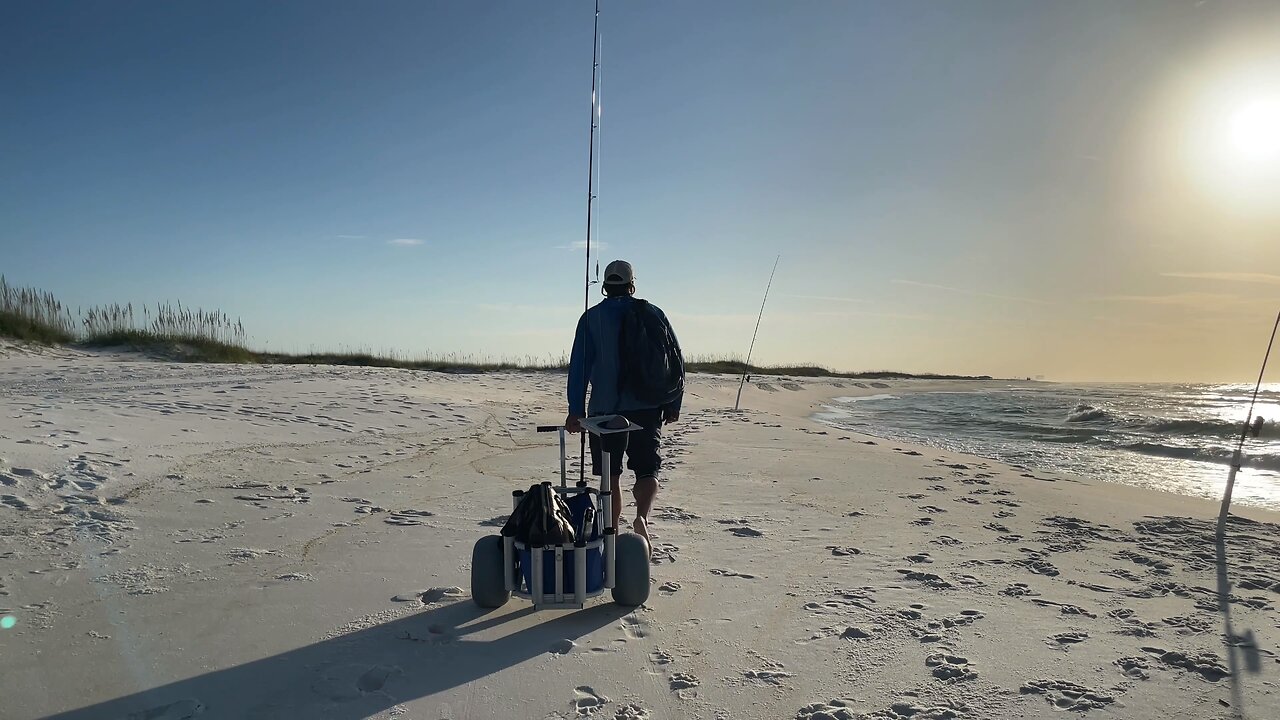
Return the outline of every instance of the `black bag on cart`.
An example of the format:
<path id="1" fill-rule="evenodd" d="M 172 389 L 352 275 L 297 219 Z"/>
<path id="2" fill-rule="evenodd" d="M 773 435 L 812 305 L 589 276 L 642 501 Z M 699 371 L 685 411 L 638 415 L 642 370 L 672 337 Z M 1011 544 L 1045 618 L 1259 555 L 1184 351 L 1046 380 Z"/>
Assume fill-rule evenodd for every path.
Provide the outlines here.
<path id="1" fill-rule="evenodd" d="M 554 491 L 549 483 L 532 485 L 525 493 L 502 529 L 502 535 L 512 537 L 518 542 L 533 547 L 572 543 L 576 537 L 570 509 L 560 494 Z"/>

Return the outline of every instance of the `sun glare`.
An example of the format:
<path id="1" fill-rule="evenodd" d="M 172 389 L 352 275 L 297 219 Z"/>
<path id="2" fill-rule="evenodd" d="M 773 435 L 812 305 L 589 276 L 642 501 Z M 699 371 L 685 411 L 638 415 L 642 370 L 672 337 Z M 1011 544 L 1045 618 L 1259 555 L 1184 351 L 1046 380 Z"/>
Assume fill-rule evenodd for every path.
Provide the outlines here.
<path id="1" fill-rule="evenodd" d="M 1225 150 L 1231 154 L 1233 162 L 1245 171 L 1258 170 L 1265 172 L 1280 165 L 1280 94 L 1273 96 L 1261 96 L 1245 99 L 1236 107 L 1229 110 L 1223 131 L 1226 142 Z"/>
<path id="2" fill-rule="evenodd" d="M 1272 59 L 1225 71 L 1202 88 L 1194 114 L 1194 130 L 1188 138 L 1194 171 L 1213 195 L 1239 210 L 1275 208 L 1280 197 L 1280 60 Z"/>

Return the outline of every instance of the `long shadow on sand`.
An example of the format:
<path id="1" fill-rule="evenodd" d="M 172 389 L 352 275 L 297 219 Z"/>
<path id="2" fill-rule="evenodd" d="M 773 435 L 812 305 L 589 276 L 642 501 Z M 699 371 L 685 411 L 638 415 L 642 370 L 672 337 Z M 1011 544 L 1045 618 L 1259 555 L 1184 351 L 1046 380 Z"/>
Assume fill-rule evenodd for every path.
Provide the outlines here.
<path id="1" fill-rule="evenodd" d="M 548 613 L 548 620 L 491 640 L 467 639 L 471 635 L 529 615 L 533 609 L 484 611 L 468 599 L 248 663 L 215 671 L 82 708 L 49 716 L 50 720 L 170 720 L 228 718 L 262 720 L 269 718 L 324 718 L 330 720 L 361 720 L 400 703 L 423 698 L 481 679 L 548 652 L 559 640 L 580 638 L 627 615 L 631 610 L 608 602 L 563 615 Z M 473 693 L 468 704 L 475 708 L 488 706 L 483 693 Z"/>
<path id="2" fill-rule="evenodd" d="M 1223 523 L 1219 523 L 1215 532 L 1217 604 L 1223 617 L 1223 632 L 1232 701 L 1232 718 L 1245 719 L 1243 678 L 1241 672 L 1241 660 L 1249 673 L 1261 673 L 1261 655 L 1251 629 L 1238 634 L 1233 626 L 1231 611 L 1231 595 L 1232 585 L 1229 578 L 1228 570 L 1226 527 Z"/>

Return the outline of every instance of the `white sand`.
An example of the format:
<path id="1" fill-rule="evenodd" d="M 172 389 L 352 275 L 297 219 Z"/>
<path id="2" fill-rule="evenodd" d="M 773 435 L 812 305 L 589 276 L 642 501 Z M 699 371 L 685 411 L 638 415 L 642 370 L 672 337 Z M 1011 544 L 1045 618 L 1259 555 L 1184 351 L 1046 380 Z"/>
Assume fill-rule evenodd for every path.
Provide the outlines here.
<path id="1" fill-rule="evenodd" d="M 1229 601 L 1220 601 L 1210 502 L 1009 468 L 990 462 L 864 438 L 807 420 L 826 397 L 885 391 L 839 383 L 769 379 L 746 390 L 743 413 L 731 413 L 736 380 L 695 376 L 682 421 L 669 433 L 668 464 L 654 517 L 653 593 L 645 607 L 631 612 L 598 598 L 587 610 L 533 612 L 519 599 L 494 612 L 479 611 L 466 596 L 471 545 L 509 510 L 510 490 L 556 476 L 555 436 L 534 434 L 534 425 L 563 420 L 563 376 L 546 374 L 456 375 L 359 368 L 178 365 L 67 351 L 36 352 L 3 346 L 0 363 L 0 606 L 18 625 L 0 632 L 0 718 L 124 718 L 452 718 L 998 718 L 1075 717 L 1279 718 L 1278 526 L 1239 523 L 1228 538 Z M 1241 510 L 1248 517 L 1274 524 L 1271 514 Z"/>

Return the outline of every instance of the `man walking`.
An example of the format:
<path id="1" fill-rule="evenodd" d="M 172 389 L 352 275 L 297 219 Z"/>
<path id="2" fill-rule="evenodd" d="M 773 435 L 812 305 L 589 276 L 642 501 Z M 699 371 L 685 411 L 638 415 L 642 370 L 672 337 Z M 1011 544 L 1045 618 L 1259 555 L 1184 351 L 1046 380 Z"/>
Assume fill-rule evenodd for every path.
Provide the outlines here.
<path id="1" fill-rule="evenodd" d="M 610 453 L 612 483 L 614 488 L 612 512 L 616 528 L 622 511 L 622 497 L 618 489 L 623 469 L 623 453 L 627 455 L 627 467 L 637 475 L 633 491 L 637 510 L 633 530 L 648 540 L 647 520 L 658 489 L 656 476 L 661 466 L 661 426 L 678 421 L 683 394 L 684 378 L 683 358 L 670 323 L 659 308 L 635 297 L 634 270 L 628 262 L 616 259 L 606 267 L 603 283 L 605 299 L 582 314 L 577 326 L 568 373 L 568 415 L 564 426 L 571 432 L 581 432 L 581 420 L 587 415 L 620 414 L 641 428 L 636 431 L 589 437 L 593 475 L 600 476 L 602 448 Z M 586 402 L 588 383 L 591 389 L 589 406 Z"/>

